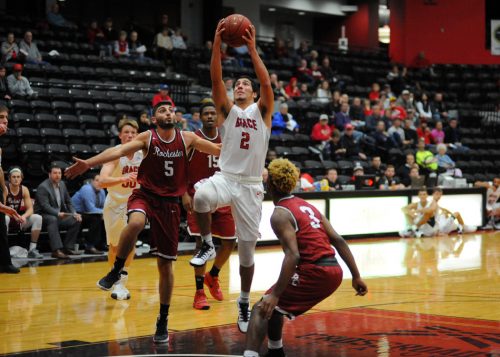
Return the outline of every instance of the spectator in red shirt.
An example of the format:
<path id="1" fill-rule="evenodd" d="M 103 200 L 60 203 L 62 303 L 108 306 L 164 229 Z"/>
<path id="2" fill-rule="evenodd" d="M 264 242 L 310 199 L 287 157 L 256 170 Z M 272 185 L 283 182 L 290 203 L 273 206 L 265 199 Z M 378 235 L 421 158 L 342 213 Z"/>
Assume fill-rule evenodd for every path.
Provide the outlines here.
<path id="1" fill-rule="evenodd" d="M 321 114 L 318 122 L 313 126 L 311 134 L 311 139 L 319 145 L 322 150 L 331 139 L 333 129 L 328 123 L 328 116 L 325 114 Z"/>
<path id="2" fill-rule="evenodd" d="M 102 30 L 99 28 L 98 23 L 95 19 L 90 24 L 90 26 L 87 31 L 87 37 L 90 44 L 94 44 L 95 42 L 99 43 L 99 44 L 103 42 L 104 38 L 104 34 Z"/>
<path id="3" fill-rule="evenodd" d="M 371 90 L 368 97 L 369 97 L 370 101 L 375 101 L 379 99 L 380 97 L 380 85 L 377 83 L 373 83 L 371 87 Z"/>
<path id="4" fill-rule="evenodd" d="M 391 97 L 390 99 L 391 119 L 393 120 L 397 118 L 401 120 L 402 120 L 406 119 L 407 115 L 407 113 L 405 109 L 401 106 L 397 105 L 396 100 L 398 100 L 394 97 Z"/>
<path id="5" fill-rule="evenodd" d="M 294 98 L 292 97 L 297 97 L 301 96 L 301 93 L 299 88 L 297 84 L 297 79 L 296 77 L 292 77 L 290 80 L 289 84 L 285 87 L 285 91 L 288 96 Z"/>
<path id="6" fill-rule="evenodd" d="M 297 69 L 297 75 L 300 79 L 302 81 L 312 82 L 313 81 L 312 74 L 311 70 L 308 68 L 308 64 L 306 59 L 301 59 L 300 64 L 300 65 Z"/>
<path id="7" fill-rule="evenodd" d="M 173 107 L 175 107 L 175 104 L 173 100 L 170 96 L 169 90 L 169 86 L 166 84 L 161 84 L 159 89 L 159 93 L 158 93 L 153 97 L 152 104 L 153 107 L 158 103 L 162 101 L 169 101 L 171 102 Z"/>
<path id="8" fill-rule="evenodd" d="M 427 122 L 425 119 L 421 118 L 420 120 L 420 124 L 417 129 L 417 135 L 419 139 L 422 138 L 424 139 L 426 145 L 432 144 L 434 142 L 433 141 L 430 128 L 427 126 Z"/>

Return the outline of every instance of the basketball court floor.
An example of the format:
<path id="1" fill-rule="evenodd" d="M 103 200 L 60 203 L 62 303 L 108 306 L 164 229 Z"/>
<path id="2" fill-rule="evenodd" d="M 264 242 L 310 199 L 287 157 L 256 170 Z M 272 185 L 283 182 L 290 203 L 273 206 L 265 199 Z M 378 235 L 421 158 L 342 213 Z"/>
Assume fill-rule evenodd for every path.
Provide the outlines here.
<path id="1" fill-rule="evenodd" d="M 344 280 L 338 291 L 307 314 L 285 324 L 284 344 L 287 356 L 457 356 L 500 356 L 500 232 L 485 232 L 469 235 L 414 239 L 383 239 L 349 240 L 350 245 L 363 277 L 368 285 L 369 293 L 363 297 L 356 296 L 351 286 L 349 271 L 344 265 Z M 130 270 L 129 287 L 133 299 L 126 301 L 116 301 L 96 287 L 96 281 L 108 271 L 107 262 L 76 260 L 68 264 L 24 267 L 18 275 L 0 274 L 0 354 L 23 356 L 74 356 L 143 355 L 158 354 L 199 356 L 208 355 L 243 355 L 244 337 L 236 328 L 236 300 L 239 290 L 238 257 L 234 253 L 228 265 L 220 274 L 225 300 L 221 302 L 209 298 L 211 310 L 199 311 L 192 308 L 194 289 L 193 269 L 188 264 L 190 256 L 181 256 L 175 265 L 175 285 L 169 323 L 170 343 L 164 346 L 154 346 L 152 339 L 158 306 L 156 261 L 152 258 L 136 259 Z M 283 256 L 279 247 L 258 247 L 252 297 L 254 303 L 277 278 Z M 264 342 L 261 352 L 268 350 Z"/>

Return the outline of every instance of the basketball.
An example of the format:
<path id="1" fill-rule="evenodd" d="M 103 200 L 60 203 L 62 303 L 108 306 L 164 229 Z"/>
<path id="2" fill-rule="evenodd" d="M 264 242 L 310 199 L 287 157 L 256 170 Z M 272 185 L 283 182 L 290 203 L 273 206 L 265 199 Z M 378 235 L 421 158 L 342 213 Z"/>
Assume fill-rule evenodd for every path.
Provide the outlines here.
<path id="1" fill-rule="evenodd" d="M 251 26 L 250 20 L 246 17 L 240 14 L 234 14 L 225 18 L 225 30 L 222 34 L 222 40 L 230 46 L 233 47 L 239 47 L 245 45 L 245 40 L 241 37 L 246 34 L 246 29 Z"/>

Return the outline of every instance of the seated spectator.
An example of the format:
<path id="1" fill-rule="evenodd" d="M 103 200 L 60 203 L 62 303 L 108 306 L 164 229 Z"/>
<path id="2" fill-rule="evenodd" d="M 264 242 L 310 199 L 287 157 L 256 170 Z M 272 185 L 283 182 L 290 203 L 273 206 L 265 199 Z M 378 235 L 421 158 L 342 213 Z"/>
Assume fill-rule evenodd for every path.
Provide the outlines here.
<path id="1" fill-rule="evenodd" d="M 191 109 L 191 113 L 190 117 L 187 117 L 187 130 L 194 132 L 202 128 L 202 126 L 200 110 L 198 107 L 194 107 L 192 108 Z"/>
<path id="2" fill-rule="evenodd" d="M 387 165 L 384 176 L 380 178 L 379 182 L 378 183 L 379 185 L 379 189 L 384 190 L 391 189 L 389 190 L 403 189 L 406 187 L 402 184 L 401 184 L 399 179 L 395 174 L 395 169 L 393 165 Z"/>
<path id="3" fill-rule="evenodd" d="M 411 169 L 414 167 L 415 163 L 415 158 L 413 154 L 411 153 L 407 153 L 406 156 L 406 160 L 405 164 L 398 169 L 397 173 L 400 178 L 401 182 L 406 186 L 410 186 L 411 182 L 410 173 Z"/>
<path id="4" fill-rule="evenodd" d="M 187 49 L 187 46 L 184 40 L 184 39 L 181 27 L 177 27 L 174 33 L 171 37 L 172 43 L 174 49 L 180 49 L 184 50 Z"/>
<path id="5" fill-rule="evenodd" d="M 329 82 L 327 80 L 323 80 L 317 90 L 316 96 L 318 101 L 322 103 L 328 103 L 330 99 L 331 95 Z"/>
<path id="6" fill-rule="evenodd" d="M 407 145 L 412 148 L 415 148 L 418 141 L 418 135 L 416 131 L 413 127 L 413 123 L 412 119 L 408 118 L 404 120 L 404 130 L 405 140 L 407 141 Z"/>
<path id="7" fill-rule="evenodd" d="M 310 63 L 311 71 L 311 75 L 316 84 L 323 80 L 323 76 L 318 66 L 318 63 L 315 61 L 311 61 Z M 313 52 L 312 50 L 311 52 Z"/>
<path id="8" fill-rule="evenodd" d="M 390 136 L 386 130 L 385 123 L 383 120 L 379 120 L 376 127 L 374 132 L 371 135 L 375 141 L 375 144 L 378 150 L 382 150 L 382 153 L 387 152 L 390 148 L 398 146 L 397 145 L 392 136 Z"/>
<path id="9" fill-rule="evenodd" d="M 335 161 L 341 160 L 345 160 L 347 150 L 346 150 L 341 141 L 341 135 L 339 130 L 335 129 L 332 134 L 330 144 L 330 151 L 331 159 Z"/>
<path id="10" fill-rule="evenodd" d="M 422 171 L 422 172 L 426 173 L 437 172 L 438 166 L 437 159 L 432 152 L 426 149 L 425 140 L 420 137 L 417 147 L 416 158 L 416 162 Z"/>
<path id="11" fill-rule="evenodd" d="M 458 120 L 455 118 L 450 118 L 448 125 L 444 130 L 444 143 L 448 144 L 450 148 L 451 148 L 455 151 L 462 152 L 466 152 L 470 150 L 468 147 L 462 145 L 461 140 L 461 136 L 460 132 L 457 127 L 458 125 Z M 0 76 L 1 79 L 1 73 Z"/>
<path id="12" fill-rule="evenodd" d="M 177 109 L 175 110 L 176 120 L 175 127 L 182 131 L 183 130 L 187 130 L 187 120 L 184 116 L 184 114 L 181 110 Z"/>
<path id="13" fill-rule="evenodd" d="M 51 250 L 52 250 L 52 257 L 60 259 L 69 259 L 68 255 L 72 255 L 78 253 L 73 250 L 78 237 L 80 226 L 82 219 L 81 215 L 76 212 L 73 206 L 67 189 L 65 184 L 62 180 L 62 171 L 60 167 L 52 165 L 49 172 L 49 177 L 38 186 L 36 194 L 35 207 L 35 213 L 40 214 L 47 228 Z M 60 234 L 60 229 L 67 231 L 63 246 Z"/>
<path id="14" fill-rule="evenodd" d="M 364 176 L 365 174 L 363 167 L 358 163 L 356 163 L 353 169 L 353 177 L 358 176 Z"/>
<path id="15" fill-rule="evenodd" d="M 375 175 L 375 183 L 378 183 L 379 179 L 384 175 L 385 171 L 385 167 L 382 163 L 381 157 L 379 155 L 373 156 L 370 163 L 370 168 L 369 166 L 366 170 L 367 174 Z"/>
<path id="16" fill-rule="evenodd" d="M 297 122 L 294 120 L 292 115 L 288 111 L 288 105 L 285 103 L 281 103 L 279 107 L 279 112 L 275 112 L 272 117 L 272 134 L 277 135 L 281 134 L 285 132 L 298 132 L 299 128 Z"/>
<path id="17" fill-rule="evenodd" d="M 417 179 L 421 177 L 419 173 L 419 169 L 418 165 L 414 164 L 410 169 L 408 181 L 408 184 L 402 183 L 408 188 L 415 188 L 419 189 L 424 185 L 418 185 L 417 187 L 413 186 L 412 185 L 412 179 Z"/>
<path id="18" fill-rule="evenodd" d="M 354 137 L 354 128 L 352 124 L 346 124 L 344 134 L 341 138 L 342 145 L 346 150 L 346 157 L 353 159 L 359 159 L 366 160 L 366 155 L 362 152 L 360 144 L 359 139 Z"/>
<path id="19" fill-rule="evenodd" d="M 104 34 L 102 30 L 99 26 L 97 21 L 96 20 L 92 20 L 87 31 L 87 37 L 89 44 L 94 45 L 92 44 L 96 44 L 101 45 L 104 41 Z"/>
<path id="20" fill-rule="evenodd" d="M 311 134 L 311 139 L 315 142 L 318 149 L 322 151 L 331 140 L 332 132 L 332 128 L 328 122 L 328 116 L 325 114 L 321 114 L 317 123 L 313 126 Z"/>
<path id="21" fill-rule="evenodd" d="M 421 94 L 419 99 L 416 104 L 417 112 L 417 114 L 420 119 L 424 119 L 428 121 L 433 119 L 432 118 L 432 112 L 431 107 L 427 93 L 425 93 L 425 92 Z"/>
<path id="22" fill-rule="evenodd" d="M 300 97 L 301 93 L 298 87 L 297 79 L 296 77 L 292 77 L 290 80 L 289 84 L 285 87 L 285 91 L 287 95 L 289 98 Z"/>
<path id="23" fill-rule="evenodd" d="M 222 42 L 220 51 L 221 55 L 221 60 L 224 65 L 233 66 L 238 66 L 239 64 L 238 60 L 233 56 L 229 54 L 228 50 L 228 46 L 226 43 Z"/>
<path id="24" fill-rule="evenodd" d="M 43 259 L 43 255 L 38 252 L 37 248 L 37 244 L 42 226 L 42 216 L 33 213 L 33 205 L 28 188 L 22 184 L 23 176 L 22 170 L 18 167 L 15 167 L 9 170 L 8 175 L 9 180 L 7 187 L 6 205 L 12 208 L 21 215 L 22 220 L 19 222 L 10 219 L 9 215 L 5 215 L 5 220 L 8 232 L 14 232 L 19 230 L 24 231 L 31 227 L 31 238 L 27 257 L 33 259 Z"/>
<path id="25" fill-rule="evenodd" d="M 11 33 L 8 33 L 6 41 L 2 42 L 1 48 L 2 58 L 2 63 L 12 61 L 17 61 L 20 53 L 20 50 L 16 42 L 15 43 L 15 38 L 14 33 L 10 32 Z"/>
<path id="26" fill-rule="evenodd" d="M 409 90 L 403 90 L 400 96 L 397 100 L 396 102 L 396 106 L 400 106 L 401 107 L 406 111 L 407 115 L 411 118 L 415 112 L 415 106 L 412 95 Z"/>
<path id="27" fill-rule="evenodd" d="M 130 38 L 128 43 L 128 47 L 129 53 L 131 58 L 136 59 L 143 59 L 145 58 L 144 54 L 146 50 L 146 47 L 140 42 L 138 38 L 138 34 L 135 30 L 130 33 Z"/>
<path id="28" fill-rule="evenodd" d="M 106 198 L 105 190 L 100 187 L 99 182 L 99 176 L 97 173 L 89 182 L 85 184 L 75 193 L 71 199 L 74 209 L 83 217 L 82 226 L 89 229 L 85 245 L 85 254 L 100 254 L 103 253 L 96 248 L 104 245 L 105 237 L 103 214 L 104 203 Z"/>
<path id="29" fill-rule="evenodd" d="M 24 36 L 23 40 L 21 40 L 20 45 L 20 49 L 21 55 L 22 53 L 25 58 L 26 63 L 42 64 L 47 64 L 47 62 L 43 61 L 42 57 L 40 53 L 36 44 L 32 41 L 33 37 L 32 32 L 27 31 Z"/>
<path id="30" fill-rule="evenodd" d="M 363 108 L 362 106 L 363 112 L 363 118 L 365 119 L 373 113 L 370 100 L 368 99 L 364 99 L 363 102 Z"/>
<path id="31" fill-rule="evenodd" d="M 297 49 L 297 55 L 303 58 L 305 58 L 310 52 L 310 50 L 308 42 L 306 40 L 302 40 L 299 44 L 299 46 Z"/>
<path id="32" fill-rule="evenodd" d="M 434 99 L 430 105 L 433 118 L 436 121 L 440 121 L 445 120 L 449 117 L 447 107 L 443 100 L 443 94 L 439 92 L 435 92 Z"/>
<path id="33" fill-rule="evenodd" d="M 385 125 L 384 124 L 384 128 L 386 125 L 384 121 L 385 117 L 383 116 L 382 111 L 380 105 L 376 104 L 372 106 L 372 114 L 368 116 L 365 120 L 365 127 L 367 132 L 370 133 L 376 132 L 375 131 L 379 121 L 383 121 Z M 384 130 L 385 132 L 385 127 Z"/>
<path id="34" fill-rule="evenodd" d="M 353 100 L 352 104 L 349 108 L 349 117 L 350 115 L 352 121 L 351 123 L 357 128 L 358 128 L 365 125 L 364 118 L 364 109 L 361 103 L 361 99 L 358 97 L 354 97 Z"/>
<path id="35" fill-rule="evenodd" d="M 331 168 L 327 170 L 325 177 L 326 180 L 328 181 L 329 191 L 342 190 L 342 186 L 340 184 L 338 180 L 338 173 L 336 169 Z"/>
<path id="36" fill-rule="evenodd" d="M 159 25 L 156 28 L 156 32 L 161 32 L 166 29 L 168 35 L 171 36 L 174 32 L 169 26 L 169 18 L 168 14 L 161 14 L 160 21 Z"/>
<path id="37" fill-rule="evenodd" d="M 158 59 L 163 60 L 164 62 L 168 61 L 171 57 L 171 53 L 173 49 L 173 44 L 167 27 L 166 27 L 155 36 L 153 44 Z"/>
<path id="38" fill-rule="evenodd" d="M 337 80 L 335 77 L 335 71 L 332 69 L 329 56 L 325 56 L 322 61 L 322 66 L 321 64 L 320 71 L 321 73 L 323 78 L 331 83 L 335 83 Z"/>
<path id="39" fill-rule="evenodd" d="M 307 173 L 300 173 L 300 169 L 299 168 L 300 178 L 300 191 L 309 192 L 315 191 L 316 189 L 314 185 L 314 181 L 311 175 Z"/>
<path id="40" fill-rule="evenodd" d="M 52 5 L 50 10 L 47 14 L 47 20 L 50 25 L 53 26 L 64 28 L 72 29 L 76 29 L 77 27 L 75 24 L 65 19 L 60 13 L 60 9 L 59 5 L 56 0 Z"/>
<path id="41" fill-rule="evenodd" d="M 169 87 L 167 84 L 160 84 L 159 93 L 158 93 L 153 97 L 152 102 L 152 107 L 156 106 L 157 103 L 164 101 L 169 101 L 171 102 L 173 107 L 175 107 L 175 104 L 173 100 L 170 96 Z"/>
<path id="42" fill-rule="evenodd" d="M 433 143 L 433 139 L 431 133 L 431 131 L 427 124 L 426 120 L 422 119 L 420 120 L 420 124 L 418 127 L 416 131 L 419 139 L 424 139 L 425 144 L 428 145 Z"/>
<path id="43" fill-rule="evenodd" d="M 274 98 L 276 102 L 284 102 L 288 100 L 289 98 L 284 89 L 281 81 L 278 80 L 278 77 L 276 73 L 271 73 L 270 76 L 271 87 L 272 87 L 274 95 Z M 227 94 L 230 99 L 232 99 L 234 95 L 233 93 L 232 86 L 232 82 L 230 87 L 228 87 L 226 83 Z"/>
<path id="44" fill-rule="evenodd" d="M 213 44 L 212 41 L 206 41 L 201 53 L 201 57 L 200 58 L 202 62 L 210 62 Z"/>
<path id="45" fill-rule="evenodd" d="M 405 132 L 403 128 L 401 126 L 401 120 L 397 118 L 395 119 L 394 119 L 392 124 L 393 124 L 388 130 L 388 134 L 392 137 L 397 146 L 395 147 L 401 148 L 408 147 L 410 143 L 410 141 L 405 139 Z"/>
<path id="46" fill-rule="evenodd" d="M 446 154 L 447 148 L 445 144 L 441 143 L 437 145 L 438 154 L 436 155 L 438 166 L 441 170 L 439 172 L 444 171 L 446 175 L 457 177 L 462 177 L 462 173 L 460 169 L 456 168 L 455 162 L 451 159 L 449 155 Z"/>
<path id="47" fill-rule="evenodd" d="M 270 150 L 267 151 L 266 158 L 266 162 L 265 166 L 267 167 L 271 161 L 277 158 L 278 158 L 277 154 L 275 150 L 270 149 Z"/>
<path id="48" fill-rule="evenodd" d="M 104 36 L 103 40 L 103 44 L 101 50 L 101 57 L 105 55 L 110 56 L 112 56 L 114 43 L 118 40 L 118 34 L 117 30 L 115 30 L 112 18 L 107 18 L 105 21 L 104 26 L 102 30 Z"/>
<path id="49" fill-rule="evenodd" d="M 35 92 L 33 91 L 27 78 L 22 75 L 23 66 L 20 64 L 15 64 L 13 67 L 13 73 L 7 77 L 8 87 L 13 97 L 27 98 L 31 98 L 36 96 Z"/>
<path id="50" fill-rule="evenodd" d="M 306 59 L 301 59 L 300 64 L 296 71 L 297 75 L 301 82 L 305 82 L 310 83 L 314 82 L 314 79 L 313 79 L 311 70 L 308 68 L 308 64 Z"/>
<path id="51" fill-rule="evenodd" d="M 308 83 L 301 83 L 300 88 L 300 97 L 306 99 L 308 99 L 312 98 L 312 94 L 309 92 L 309 88 L 307 84 Z"/>
<path id="52" fill-rule="evenodd" d="M 129 55 L 129 51 L 127 39 L 127 32 L 125 31 L 120 31 L 118 40 L 114 42 L 113 51 L 113 55 L 118 58 L 123 57 L 128 57 Z"/>
<path id="53" fill-rule="evenodd" d="M 390 108 L 389 106 L 390 112 L 390 119 L 393 120 L 397 118 L 402 120 L 406 119 L 408 115 L 405 109 L 401 106 L 397 104 L 396 99 L 395 97 L 391 97 L 390 100 Z"/>
<path id="54" fill-rule="evenodd" d="M 351 123 L 351 118 L 349 114 L 349 107 L 348 103 L 344 102 L 343 102 L 340 107 L 340 111 L 339 112 L 335 114 L 335 125 L 340 131 L 344 130 L 346 125 Z"/>
<path id="55" fill-rule="evenodd" d="M 139 124 L 138 122 L 139 128 L 139 132 L 143 132 L 148 130 L 154 127 L 149 116 L 149 114 L 147 110 L 143 111 L 139 114 Z"/>
<path id="56" fill-rule="evenodd" d="M 0 99 L 10 100 L 11 98 L 11 94 L 8 85 L 6 74 L 6 69 L 4 66 L 0 65 Z"/>
<path id="57" fill-rule="evenodd" d="M 338 112 L 340 111 L 340 101 L 341 95 L 340 91 L 336 90 L 332 92 L 332 95 L 330 100 L 328 104 L 328 113 L 333 116 Z"/>
<path id="58" fill-rule="evenodd" d="M 274 54 L 276 59 L 285 58 L 289 57 L 288 56 L 288 49 L 284 40 L 280 39 L 276 39 L 275 44 Z"/>
<path id="59" fill-rule="evenodd" d="M 370 101 L 375 101 L 379 100 L 380 96 L 380 86 L 377 82 L 373 83 L 371 87 L 371 91 L 369 93 L 368 97 Z"/>
<path id="60" fill-rule="evenodd" d="M 435 144 L 439 144 L 444 143 L 445 139 L 445 134 L 443 130 L 443 123 L 441 122 L 436 122 L 435 128 L 431 130 L 431 134 L 433 141 Z"/>

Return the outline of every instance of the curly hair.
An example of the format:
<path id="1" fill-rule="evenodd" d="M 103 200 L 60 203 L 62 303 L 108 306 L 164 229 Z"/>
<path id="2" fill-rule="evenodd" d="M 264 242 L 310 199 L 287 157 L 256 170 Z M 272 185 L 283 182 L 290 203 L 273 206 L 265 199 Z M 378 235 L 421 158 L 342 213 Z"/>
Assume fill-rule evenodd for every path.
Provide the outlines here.
<path id="1" fill-rule="evenodd" d="M 279 158 L 271 161 L 268 167 L 269 177 L 269 182 L 275 187 L 277 191 L 286 194 L 290 193 L 296 186 L 297 182 L 299 179 L 299 171 L 295 165 L 287 159 Z"/>

